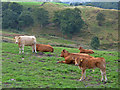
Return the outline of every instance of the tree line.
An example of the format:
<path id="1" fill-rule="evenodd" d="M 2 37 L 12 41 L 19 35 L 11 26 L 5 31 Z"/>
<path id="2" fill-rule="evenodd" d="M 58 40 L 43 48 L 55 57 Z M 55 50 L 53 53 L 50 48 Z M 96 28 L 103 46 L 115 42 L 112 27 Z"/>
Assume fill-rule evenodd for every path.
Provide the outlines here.
<path id="1" fill-rule="evenodd" d="M 71 6 L 77 6 L 81 5 L 90 6 L 98 7 L 106 9 L 119 9 L 120 11 L 118 4 L 119 6 L 119 2 L 87 2 L 83 3 L 77 2 L 73 2 L 75 3 L 70 3 Z"/>

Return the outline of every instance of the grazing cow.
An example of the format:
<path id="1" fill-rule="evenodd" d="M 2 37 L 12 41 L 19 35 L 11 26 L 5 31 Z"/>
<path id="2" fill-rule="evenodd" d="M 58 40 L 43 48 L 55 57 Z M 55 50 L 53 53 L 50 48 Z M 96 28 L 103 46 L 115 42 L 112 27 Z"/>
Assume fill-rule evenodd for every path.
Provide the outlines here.
<path id="1" fill-rule="evenodd" d="M 53 52 L 54 50 L 52 46 L 48 45 L 40 44 L 36 44 L 36 49 L 37 51 L 46 52 Z"/>
<path id="2" fill-rule="evenodd" d="M 102 79 L 101 77 L 101 81 L 103 81 L 103 76 L 105 76 L 105 81 L 107 81 L 106 72 L 106 63 L 104 58 L 102 57 L 92 58 L 80 57 L 76 57 L 74 58 L 75 62 L 75 64 L 77 67 L 78 65 L 81 70 L 82 68 L 82 75 L 79 81 L 81 81 L 85 79 L 86 75 L 86 69 L 91 69 L 100 68 Z"/>
<path id="3" fill-rule="evenodd" d="M 94 52 L 94 51 L 89 49 L 89 50 L 84 49 L 81 47 L 79 47 L 80 53 L 93 54 Z"/>
<path id="4" fill-rule="evenodd" d="M 18 44 L 19 48 L 19 53 L 21 53 L 21 47 L 22 49 L 22 53 L 24 53 L 24 46 L 32 46 L 32 52 L 34 52 L 34 47 L 35 49 L 35 53 L 37 53 L 36 50 L 36 40 L 35 36 L 15 36 L 14 39 L 15 39 L 15 43 Z"/>
<path id="5" fill-rule="evenodd" d="M 59 61 L 56 63 L 62 63 L 71 64 L 75 64 L 75 59 L 74 61 L 73 57 L 79 57 L 79 56 L 92 58 L 93 57 L 87 54 L 77 53 L 70 53 L 64 49 L 64 51 L 63 49 L 60 56 L 65 58 L 65 61 Z"/>

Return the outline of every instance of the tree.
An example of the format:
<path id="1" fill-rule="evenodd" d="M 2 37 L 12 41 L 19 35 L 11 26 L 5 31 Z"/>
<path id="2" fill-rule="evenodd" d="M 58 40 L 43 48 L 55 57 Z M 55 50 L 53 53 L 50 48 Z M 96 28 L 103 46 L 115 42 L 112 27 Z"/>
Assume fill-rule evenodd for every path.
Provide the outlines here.
<path id="1" fill-rule="evenodd" d="M 34 12 L 35 17 L 37 22 L 41 24 L 41 28 L 49 23 L 48 19 L 49 21 L 49 15 L 48 17 L 49 14 L 47 10 L 46 12 L 46 10 L 42 8 L 37 8 L 39 9 L 35 9 Z"/>
<path id="2" fill-rule="evenodd" d="M 98 37 L 96 36 L 92 38 L 91 43 L 92 44 L 90 44 L 93 49 L 98 49 L 100 45 L 100 42 Z"/>
<path id="3" fill-rule="evenodd" d="M 9 9 L 5 9 L 7 10 L 3 11 L 2 16 L 2 27 L 6 29 L 8 28 L 12 28 L 13 29 L 17 28 L 18 22 L 17 18 L 18 18 L 19 15 L 15 12 Z"/>
<path id="4" fill-rule="evenodd" d="M 27 27 L 31 26 L 34 22 L 33 18 L 30 16 L 30 14 L 23 13 L 19 16 L 18 21 L 18 25 L 19 29 L 26 27 Z"/>
<path id="5" fill-rule="evenodd" d="M 96 17 L 97 22 L 98 20 L 98 25 L 101 26 L 102 26 L 102 25 L 105 20 L 105 15 L 102 13 L 98 13 Z"/>
<path id="6" fill-rule="evenodd" d="M 55 12 L 53 21 L 61 30 L 63 34 L 65 34 L 70 38 L 72 38 L 72 35 L 77 32 L 79 32 L 82 27 L 84 23 L 84 22 L 81 17 L 81 11 L 77 8 L 73 9 L 67 9 L 60 11 Z"/>
<path id="7" fill-rule="evenodd" d="M 11 3 L 9 3 L 9 9 L 10 9 L 15 12 L 19 14 L 21 14 L 22 10 L 23 10 L 23 6 L 17 3 L 13 2 Z"/>
<path id="8" fill-rule="evenodd" d="M 10 2 L 2 2 L 2 11 L 3 11 L 9 8 L 9 6 Z"/>

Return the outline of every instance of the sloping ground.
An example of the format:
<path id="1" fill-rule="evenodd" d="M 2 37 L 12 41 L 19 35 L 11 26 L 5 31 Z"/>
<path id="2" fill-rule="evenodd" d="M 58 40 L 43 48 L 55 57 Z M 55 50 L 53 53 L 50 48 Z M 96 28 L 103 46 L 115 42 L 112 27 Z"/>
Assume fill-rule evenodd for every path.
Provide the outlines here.
<path id="1" fill-rule="evenodd" d="M 80 43 L 90 46 L 90 42 L 92 37 L 94 36 L 98 36 L 100 40 L 101 46 L 100 48 L 103 49 L 117 49 L 118 37 L 118 10 L 104 9 L 99 8 L 95 7 L 87 6 L 66 6 L 68 7 L 64 6 L 58 5 L 50 3 L 46 3 L 42 8 L 44 8 L 49 11 L 51 20 L 53 16 L 55 11 L 61 10 L 69 8 L 79 8 L 82 12 L 82 17 L 86 24 L 80 32 L 75 34 L 75 36 L 74 34 L 72 40 L 75 40 Z M 61 37 L 65 37 L 65 35 L 62 35 L 62 34 L 58 28 L 56 28 L 54 24 L 51 24 L 47 26 L 44 31 L 45 31 L 44 33 L 56 35 Z M 96 18 L 96 17 L 99 12 L 103 13 L 105 16 L 105 21 L 104 21 L 102 26 L 98 26 L 98 24 Z"/>
<path id="2" fill-rule="evenodd" d="M 27 6 L 33 8 L 35 7 L 40 8 L 44 8 L 49 11 L 49 15 L 51 23 L 45 27 L 41 29 L 40 27 L 41 26 L 37 24 L 33 27 L 26 28 L 24 31 L 29 34 L 37 36 L 41 37 L 39 36 L 43 35 L 41 36 L 46 36 L 46 38 L 50 36 L 57 37 L 62 37 L 66 38 L 66 35 L 63 35 L 60 30 L 61 29 L 57 28 L 55 24 L 51 22 L 55 11 L 61 10 L 69 8 L 76 8 L 76 7 L 80 9 L 82 13 L 82 17 L 86 24 L 79 33 L 74 34 L 72 40 L 73 41 L 79 45 L 81 45 L 85 48 L 90 48 L 90 42 L 92 37 L 94 36 L 98 36 L 100 40 L 101 45 L 100 48 L 101 49 L 117 50 L 118 36 L 118 10 L 104 9 L 99 8 L 95 7 L 87 6 L 65 6 L 64 4 L 52 3 L 49 2 L 44 4 L 43 6 L 40 6 L 40 2 L 38 3 L 32 3 L 35 5 L 31 5 L 31 3 L 25 3 L 23 4 L 24 6 L 29 5 Z M 96 19 L 96 17 L 99 12 L 101 12 L 105 14 L 105 20 L 103 25 L 102 26 L 98 26 Z M 61 43 L 64 44 L 66 43 Z M 44 43 L 44 40 L 43 41 Z"/>
<path id="3" fill-rule="evenodd" d="M 43 35 L 35 35 L 37 39 L 37 43 L 44 44 L 49 44 L 53 46 L 65 47 L 76 48 L 77 48 L 81 45 L 83 45 L 75 41 L 71 40 L 64 39 L 59 37 L 46 35 L 42 34 Z M 18 32 L 15 33 L 14 31 L 14 33 L 9 31 L 10 32 L 6 31 L 3 31 L 2 34 L 2 40 L 3 42 L 14 43 L 15 42 L 14 38 L 15 36 L 26 35 L 34 35 L 32 34 L 28 33 L 30 34 L 27 33 L 27 34 L 23 32 L 24 33 Z"/>

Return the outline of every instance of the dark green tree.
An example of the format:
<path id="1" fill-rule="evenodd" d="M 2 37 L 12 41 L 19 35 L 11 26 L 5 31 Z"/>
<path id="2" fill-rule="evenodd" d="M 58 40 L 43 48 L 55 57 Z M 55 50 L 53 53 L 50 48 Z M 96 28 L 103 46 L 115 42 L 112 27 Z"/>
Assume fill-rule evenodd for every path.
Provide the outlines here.
<path id="1" fill-rule="evenodd" d="M 15 2 L 11 2 L 13 3 L 9 3 L 9 9 L 10 9 L 15 12 L 19 14 L 21 14 L 22 10 L 23 10 L 23 6 Z"/>
<path id="2" fill-rule="evenodd" d="M 70 38 L 72 38 L 72 35 L 77 32 L 79 32 L 82 27 L 84 23 L 84 22 L 81 17 L 81 11 L 77 8 L 73 9 L 67 9 L 60 11 L 55 12 L 53 22 L 54 20 L 54 22 L 61 30 L 63 34 L 65 34 Z"/>
<path id="3" fill-rule="evenodd" d="M 2 2 L 2 11 L 3 11 L 9 8 L 9 6 L 10 2 Z"/>
<path id="4" fill-rule="evenodd" d="M 6 10 L 2 12 L 2 27 L 6 29 L 9 28 L 13 28 L 13 29 L 17 28 L 18 22 L 17 18 L 18 18 L 19 15 L 15 12 L 9 9 L 6 9 Z"/>
<path id="5" fill-rule="evenodd" d="M 41 25 L 41 28 L 48 24 L 49 22 L 49 14 L 47 10 L 46 12 L 46 10 L 42 8 L 37 8 L 39 9 L 35 9 L 34 12 L 35 17 L 37 22 Z"/>
<path id="6" fill-rule="evenodd" d="M 102 13 L 98 13 L 96 17 L 97 22 L 98 20 L 98 25 L 101 26 L 102 26 L 104 21 L 105 21 L 105 15 Z"/>
<path id="7" fill-rule="evenodd" d="M 34 21 L 30 14 L 24 13 L 23 13 L 19 16 L 18 21 L 18 28 L 20 29 L 31 26 L 32 24 L 33 26 Z"/>
<path id="8" fill-rule="evenodd" d="M 92 44 L 90 44 L 93 49 L 98 49 L 100 45 L 100 42 L 98 37 L 96 36 L 92 38 L 91 43 Z"/>

